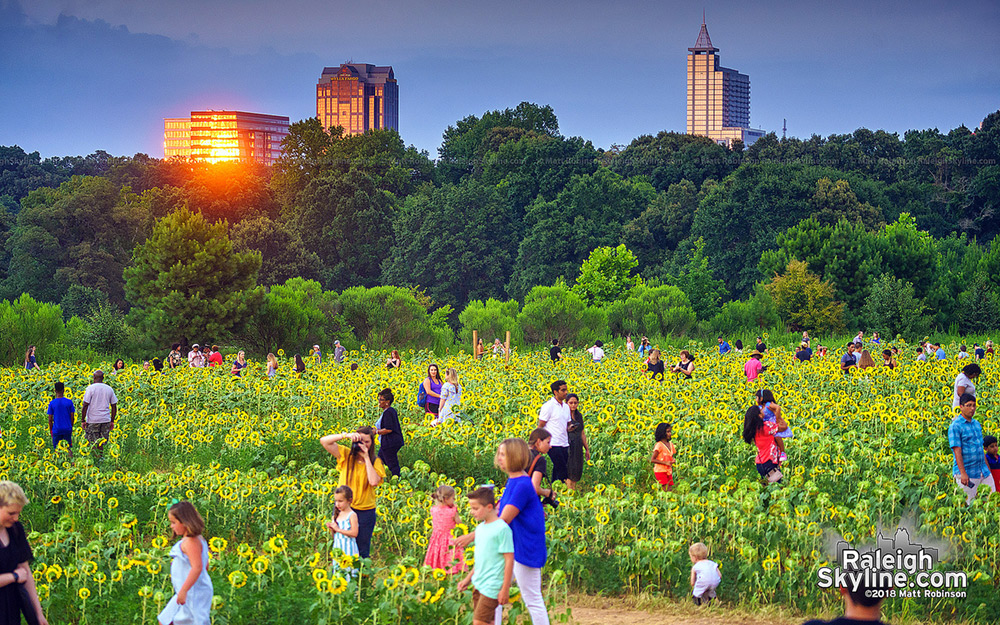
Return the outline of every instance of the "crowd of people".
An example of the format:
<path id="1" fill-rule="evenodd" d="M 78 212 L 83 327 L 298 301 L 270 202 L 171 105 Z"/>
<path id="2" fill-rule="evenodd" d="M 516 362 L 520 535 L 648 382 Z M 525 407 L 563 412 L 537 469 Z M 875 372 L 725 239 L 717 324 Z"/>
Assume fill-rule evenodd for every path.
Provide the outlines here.
<path id="1" fill-rule="evenodd" d="M 576 488 L 591 453 L 578 395 L 570 392 L 566 380 L 558 379 L 549 384 L 551 396 L 540 407 L 535 429 L 526 440 L 507 437 L 497 448 L 493 463 L 508 476 L 498 502 L 492 485 L 481 486 L 466 495 L 469 513 L 479 523 L 474 531 L 454 539 L 450 532 L 462 520 L 454 489 L 444 484 L 433 493 L 431 536 L 424 564 L 463 576 L 458 590 L 473 586 L 474 623 L 498 623 L 515 579 L 534 625 L 549 622 L 541 587 L 541 572 L 547 558 L 545 508 L 559 506 L 554 482 L 563 482 L 570 491 Z M 340 481 L 333 495 L 333 514 L 326 524 L 336 547 L 348 555 L 370 558 L 372 536 L 378 522 L 377 489 L 389 475 L 400 476 L 399 454 L 406 443 L 392 388 L 385 388 L 377 394 L 379 416 L 374 424 L 320 438 L 320 443 L 335 459 Z M 994 353 L 992 341 L 974 345 L 970 354 L 962 344 L 956 360 L 967 360 L 954 382 L 952 406 L 960 411 L 948 427 L 948 443 L 953 452 L 953 476 L 971 506 L 980 485 L 994 492 L 1000 477 L 997 437 L 984 435 L 976 414 L 976 382 L 983 370 L 978 362 Z M 174 596 L 160 615 L 160 622 L 208 623 L 212 592 L 203 522 L 191 503 L 181 502 L 169 509 L 170 529 L 180 538 L 171 552 Z M 742 438 L 756 449 L 755 468 L 766 483 L 781 483 L 788 454 L 784 443 L 794 435 L 772 390 L 759 388 L 744 415 Z M 0 481 L 0 544 L 8 548 L 0 550 L 0 597 L 15 601 L 7 587 L 25 586 L 28 607 L 36 606 L 38 622 L 45 623 L 30 577 L 30 550 L 17 518 L 27 499 L 16 484 Z M 82 398 L 80 424 L 98 464 L 117 417 L 117 397 L 98 369 Z M 456 368 L 448 368 L 442 377 L 439 365 L 431 363 L 418 389 L 418 402 L 431 426 L 458 418 L 463 391 Z M 712 601 L 722 576 L 702 542 L 690 546 L 692 598 L 699 605 Z M 665 491 L 673 489 L 676 448 L 670 423 L 657 424 L 650 460 L 653 480 Z M 53 446 L 66 445 L 71 453 L 76 408 L 59 381 L 47 409 Z M 195 343 L 184 357 L 180 344 L 174 344 L 166 359 L 167 367 L 220 367 L 226 362 L 215 345 L 204 351 Z M 883 345 L 877 333 L 866 341 L 861 331 L 839 357 L 842 372 L 877 366 L 869 352 Z M 628 336 L 625 349 L 644 358 L 645 371 L 653 380 L 662 380 L 668 371 L 659 351 L 643 336 L 638 350 Z M 748 382 L 756 382 L 765 372 L 766 337 L 758 337 L 743 369 Z M 852 591 L 843 590 L 846 612 L 878 616 L 878 602 L 863 601 Z M 677 363 L 668 370 L 683 379 L 693 378 L 696 356 L 682 349 Z M 940 343 L 922 342 L 917 359 L 948 359 Z M 717 338 L 720 357 L 743 352 L 742 342 Z M 794 358 L 805 363 L 814 357 L 808 333 L 804 333 Z M 882 366 L 896 368 L 901 353 L 894 345 L 882 349 Z M 603 342 L 597 341 L 587 350 L 595 366 L 606 358 Z M 248 362 L 241 350 L 232 363 L 232 375 L 241 375 Z M 469 569 L 464 563 L 463 550 L 475 542 L 475 564 Z M 388 370 L 402 366 L 400 353 L 394 350 L 384 365 Z M 25 368 L 29 371 L 38 367 L 33 346 L 25 354 Z M 554 363 L 563 358 L 559 341 L 553 339 L 549 354 Z M 267 355 L 267 376 L 275 376 L 279 365 L 274 354 Z M 347 351 L 336 341 L 333 360 L 341 364 Z M 305 359 L 295 354 L 293 372 L 305 373 Z M 320 365 L 323 355 L 316 344 L 308 357 Z M 125 367 L 120 359 L 112 366 L 112 376 Z M 820 345 L 814 354 L 824 357 L 827 349 Z M 151 366 L 160 372 L 162 365 L 155 358 Z"/>

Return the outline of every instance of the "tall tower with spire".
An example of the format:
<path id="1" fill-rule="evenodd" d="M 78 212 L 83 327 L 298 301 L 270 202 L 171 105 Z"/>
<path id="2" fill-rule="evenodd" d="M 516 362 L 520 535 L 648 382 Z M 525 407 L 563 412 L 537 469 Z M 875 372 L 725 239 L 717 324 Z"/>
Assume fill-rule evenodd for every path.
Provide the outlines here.
<path id="1" fill-rule="evenodd" d="M 713 46 L 704 19 L 694 47 L 688 48 L 687 65 L 687 133 L 709 137 L 718 142 L 727 145 L 738 138 L 747 147 L 763 135 L 763 131 L 751 129 L 749 123 L 750 82 L 748 75 L 720 66 L 719 49 Z"/>

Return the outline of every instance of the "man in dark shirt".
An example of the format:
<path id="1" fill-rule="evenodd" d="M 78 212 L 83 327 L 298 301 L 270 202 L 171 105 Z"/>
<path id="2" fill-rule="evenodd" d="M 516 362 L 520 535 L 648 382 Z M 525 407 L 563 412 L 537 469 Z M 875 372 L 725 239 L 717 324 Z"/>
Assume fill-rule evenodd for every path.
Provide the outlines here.
<path id="1" fill-rule="evenodd" d="M 398 459 L 398 453 L 405 443 L 397 411 L 391 405 L 394 400 L 393 392 L 388 387 L 378 393 L 378 404 L 382 414 L 377 424 L 377 433 L 380 437 L 380 445 L 378 456 L 393 475 L 400 476 L 400 467 Z"/>
<path id="2" fill-rule="evenodd" d="M 553 362 L 559 361 L 561 358 L 561 349 L 559 346 L 559 342 L 558 338 L 552 339 L 552 345 L 550 348 L 550 357 Z"/>
<path id="3" fill-rule="evenodd" d="M 815 620 L 806 621 L 803 625 L 888 625 L 880 620 L 882 597 L 870 597 L 865 595 L 871 594 L 884 595 L 884 592 L 869 593 L 869 589 L 862 580 L 855 591 L 844 587 L 838 589 L 844 600 L 844 616 L 829 621 Z"/>
<path id="4" fill-rule="evenodd" d="M 976 359 L 981 360 L 985 357 L 985 351 L 982 347 L 977 344 L 974 344 L 974 354 Z"/>
<path id="5" fill-rule="evenodd" d="M 766 353 L 767 347 L 764 342 L 762 337 L 758 336 L 756 340 L 756 345 L 755 349 L 762 354 Z"/>
<path id="6" fill-rule="evenodd" d="M 800 362 L 804 362 L 810 360 L 812 355 L 812 351 L 806 342 L 800 344 L 799 350 L 796 352 L 795 356 Z"/>
<path id="7" fill-rule="evenodd" d="M 847 344 L 847 352 L 842 356 L 840 365 L 841 369 L 845 375 L 849 375 L 849 369 L 857 365 L 857 358 L 855 355 L 855 344 L 852 342 Z"/>

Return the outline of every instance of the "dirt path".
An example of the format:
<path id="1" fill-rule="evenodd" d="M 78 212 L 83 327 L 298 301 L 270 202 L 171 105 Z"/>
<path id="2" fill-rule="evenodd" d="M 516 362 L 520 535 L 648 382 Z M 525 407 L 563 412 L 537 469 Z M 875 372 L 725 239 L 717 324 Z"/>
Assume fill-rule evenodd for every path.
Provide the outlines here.
<path id="1" fill-rule="evenodd" d="M 643 625 L 648 624 L 665 625 L 789 625 L 802 622 L 769 615 L 749 616 L 720 606 L 700 609 L 696 606 L 670 603 L 659 606 L 642 609 L 628 605 L 621 600 L 596 598 L 587 598 L 584 606 L 572 602 L 572 623 L 579 625 Z"/>

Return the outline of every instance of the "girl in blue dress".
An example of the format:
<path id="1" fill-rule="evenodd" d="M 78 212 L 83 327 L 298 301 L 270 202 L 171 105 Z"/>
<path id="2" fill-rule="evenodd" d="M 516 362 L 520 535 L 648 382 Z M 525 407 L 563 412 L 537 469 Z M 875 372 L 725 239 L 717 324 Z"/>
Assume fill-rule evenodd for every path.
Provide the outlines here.
<path id="1" fill-rule="evenodd" d="M 182 537 L 171 549 L 171 579 L 175 593 L 158 617 L 158 622 L 162 625 L 210 625 L 213 586 L 207 571 L 209 555 L 207 542 L 202 535 L 205 528 L 203 519 L 191 503 L 186 500 L 172 506 L 167 514 L 171 528 L 176 535 Z"/>
<path id="2" fill-rule="evenodd" d="M 332 520 L 326 524 L 334 539 L 333 547 L 341 550 L 346 555 L 359 556 L 359 549 L 356 539 L 359 532 L 358 515 L 352 510 L 353 494 L 352 489 L 345 485 L 340 485 L 334 492 L 334 497 L 336 510 Z"/>

